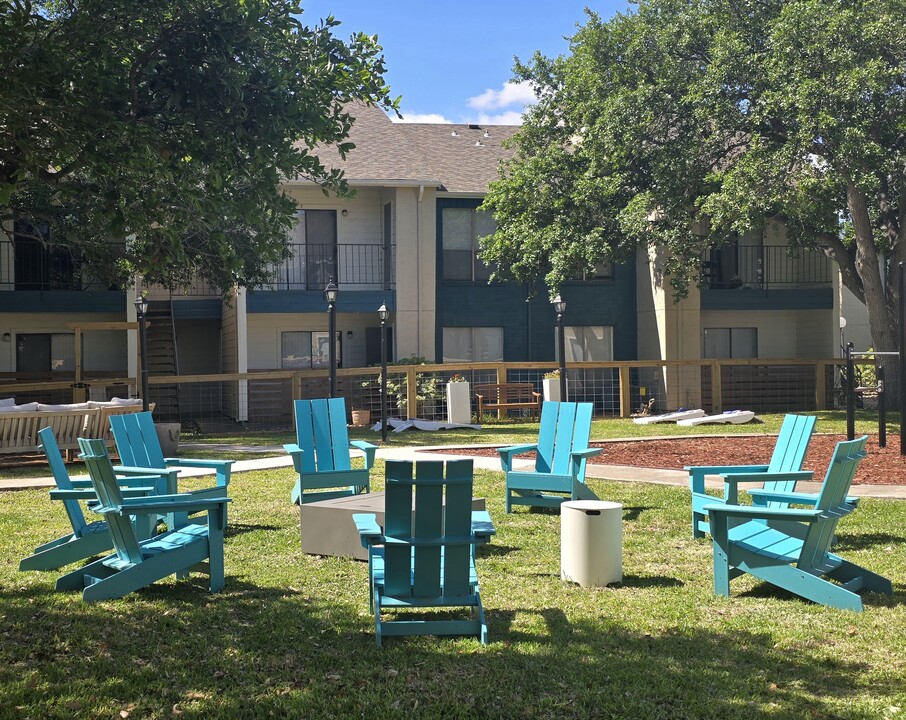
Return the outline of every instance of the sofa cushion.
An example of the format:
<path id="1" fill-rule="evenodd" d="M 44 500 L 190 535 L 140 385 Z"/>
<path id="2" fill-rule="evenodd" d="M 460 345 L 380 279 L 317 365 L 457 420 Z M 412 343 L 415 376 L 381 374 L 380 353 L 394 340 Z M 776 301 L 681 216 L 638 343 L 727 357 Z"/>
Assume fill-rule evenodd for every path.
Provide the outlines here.
<path id="1" fill-rule="evenodd" d="M 0 413 L 15 413 L 36 412 L 38 409 L 38 403 L 36 402 L 24 404 L 0 407 Z"/>
<path id="2" fill-rule="evenodd" d="M 83 403 L 59 404 L 50 404 L 38 403 L 38 411 L 46 412 L 73 411 L 86 410 L 91 409 L 91 405 L 87 402 Z"/>

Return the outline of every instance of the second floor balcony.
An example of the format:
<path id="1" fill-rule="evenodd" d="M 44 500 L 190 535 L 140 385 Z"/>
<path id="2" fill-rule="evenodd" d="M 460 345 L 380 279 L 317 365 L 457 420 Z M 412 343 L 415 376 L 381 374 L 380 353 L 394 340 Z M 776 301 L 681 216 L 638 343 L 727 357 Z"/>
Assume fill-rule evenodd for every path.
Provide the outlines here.
<path id="1" fill-rule="evenodd" d="M 724 310 L 757 310 L 828 309 L 833 308 L 834 262 L 819 250 L 799 249 L 793 254 L 786 246 L 731 246 L 712 250 L 704 256 L 702 266 L 701 309 Z"/>
<path id="2" fill-rule="evenodd" d="M 293 243 L 289 245 L 291 256 L 274 269 L 274 281 L 259 288 L 266 290 L 321 291 L 331 278 L 344 291 L 392 290 L 394 286 L 394 268 L 395 254 L 392 247 L 375 244 L 315 244 Z"/>
<path id="3" fill-rule="evenodd" d="M 787 246 L 749 246 L 731 245 L 710 250 L 703 259 L 702 288 L 712 290 L 757 289 L 766 290 L 832 287 L 834 269 L 832 260 L 821 251 L 810 249 L 798 249 L 793 255 Z"/>

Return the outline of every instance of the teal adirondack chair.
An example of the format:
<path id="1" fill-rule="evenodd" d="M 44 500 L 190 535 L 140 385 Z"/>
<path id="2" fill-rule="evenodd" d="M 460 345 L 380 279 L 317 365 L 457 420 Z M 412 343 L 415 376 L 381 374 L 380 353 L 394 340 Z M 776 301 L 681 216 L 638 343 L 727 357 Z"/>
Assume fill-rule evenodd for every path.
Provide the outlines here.
<path id="1" fill-rule="evenodd" d="M 591 403 L 545 402 L 542 407 L 538 443 L 497 449 L 506 475 L 506 512 L 510 513 L 513 505 L 557 507 L 565 500 L 598 500 L 597 496 L 585 484 L 586 459 L 601 453 L 601 448 L 588 448 L 593 407 Z M 514 456 L 532 451 L 536 452 L 535 468 L 531 471 L 513 471 Z"/>
<path id="2" fill-rule="evenodd" d="M 33 554 L 20 560 L 19 571 L 50 570 L 109 551 L 114 545 L 106 523 L 101 520 L 87 523 L 79 500 L 96 501 L 97 497 L 88 480 L 71 479 L 64 463 L 52 429 L 48 426 L 38 432 L 41 443 L 39 447 L 45 453 L 57 487 L 49 493 L 52 499 L 61 501 L 70 522 L 72 532 L 35 548 Z M 156 476 L 138 476 L 119 480 L 120 484 L 129 484 L 129 489 L 123 489 L 124 496 L 141 496 L 155 493 L 160 477 Z M 140 524 L 137 530 L 142 537 L 149 537 L 152 529 L 150 520 Z"/>
<path id="3" fill-rule="evenodd" d="M 169 575 L 185 576 L 192 569 L 205 569 L 210 575 L 210 592 L 220 591 L 224 584 L 224 531 L 226 524 L 226 507 L 230 499 L 226 497 L 200 499 L 187 494 L 167 495 L 144 498 L 124 498 L 118 484 L 103 439 L 80 439 L 81 457 L 89 470 L 91 481 L 100 502 L 94 510 L 105 517 L 116 553 L 86 565 L 59 578 L 56 584 L 58 590 L 83 590 L 83 600 L 88 602 L 122 597 Z M 175 512 L 193 513 L 207 511 L 207 524 L 191 524 L 139 541 L 130 518 L 140 516 L 154 517 Z"/>
<path id="4" fill-rule="evenodd" d="M 345 398 L 296 400 L 294 404 L 297 444 L 285 444 L 284 448 L 292 458 L 295 470 L 299 475 L 291 494 L 291 502 L 295 504 L 305 503 L 368 492 L 370 488 L 370 471 L 374 464 L 377 447 L 364 441 L 350 441 L 347 428 Z M 355 448 L 364 452 L 364 468 L 352 468 L 350 453 L 350 448 Z"/>
<path id="5" fill-rule="evenodd" d="M 743 483 L 762 483 L 764 490 L 782 492 L 793 492 L 798 480 L 811 480 L 813 473 L 801 470 L 815 424 L 816 417 L 788 414 L 784 418 L 769 465 L 731 466 L 687 466 L 692 497 L 692 523 L 693 537 L 702 537 L 709 531 L 708 516 L 704 510 L 705 506 L 717 503 L 738 504 L 738 484 Z M 705 492 L 705 475 L 723 475 L 725 484 L 723 500 Z M 771 501 L 765 506 L 777 508 L 787 507 L 784 502 Z"/>
<path id="6" fill-rule="evenodd" d="M 743 506 L 712 504 L 703 508 L 710 516 L 714 558 L 714 593 L 728 597 L 730 580 L 745 572 L 814 602 L 842 609 L 861 611 L 863 606 L 858 590 L 867 590 L 892 594 L 892 585 L 890 581 L 830 552 L 839 519 L 857 508 L 847 500 L 847 493 L 860 461 L 865 455 L 866 436 L 856 440 L 838 442 L 821 489 L 817 494 L 756 490 L 749 491 L 762 502 L 781 502 L 787 507 Z M 790 508 L 793 504 L 810 506 L 809 509 Z"/>
<path id="7" fill-rule="evenodd" d="M 194 490 L 192 494 L 197 498 L 226 496 L 233 460 L 173 458 L 165 458 L 160 443 L 150 411 L 129 414 L 110 416 L 110 423 L 121 465 L 114 467 L 117 473 L 129 471 L 130 467 L 149 468 L 157 468 L 164 470 L 187 468 L 200 468 L 213 469 L 215 473 L 215 487 Z M 162 489 L 161 494 L 174 494 L 178 492 L 176 474 L 168 475 L 168 485 Z M 189 521 L 184 513 L 169 516 L 166 520 L 169 529 Z"/>
<path id="8" fill-rule="evenodd" d="M 385 530 L 378 527 L 375 514 L 353 514 L 363 546 L 369 550 L 370 604 L 375 617 L 376 641 L 380 647 L 384 635 L 465 635 L 478 637 L 482 644 L 487 644 L 487 628 L 480 597 L 474 551 L 477 545 L 489 542 L 496 530 L 487 511 L 472 511 L 473 461 L 469 460 L 423 461 L 415 463 L 405 461 L 386 461 Z M 385 619 L 381 614 L 384 609 L 396 609 L 467 607 L 471 616 L 467 619 Z"/>

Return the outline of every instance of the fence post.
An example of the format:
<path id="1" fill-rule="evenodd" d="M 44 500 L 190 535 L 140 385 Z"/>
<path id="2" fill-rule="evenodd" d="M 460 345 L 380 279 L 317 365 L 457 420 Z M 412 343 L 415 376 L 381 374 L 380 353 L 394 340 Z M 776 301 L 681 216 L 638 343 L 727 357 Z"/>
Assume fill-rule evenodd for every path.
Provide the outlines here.
<path id="1" fill-rule="evenodd" d="M 827 365 L 826 361 L 820 360 L 817 361 L 815 370 L 816 374 L 816 384 L 815 401 L 816 405 L 815 409 L 819 411 L 827 408 L 826 385 L 826 371 Z"/>
<path id="2" fill-rule="evenodd" d="M 415 366 L 410 366 L 406 369 L 407 385 L 407 419 L 418 418 L 417 383 L 417 375 Z"/>
<path id="3" fill-rule="evenodd" d="M 302 398 L 301 388 L 302 386 L 302 380 L 301 376 L 298 372 L 293 374 L 291 381 L 291 392 L 292 400 L 294 401 Z"/>
<path id="4" fill-rule="evenodd" d="M 714 414 L 723 412 L 722 403 L 722 381 L 721 364 L 716 361 L 711 363 L 712 407 L 712 411 Z"/>
<path id="5" fill-rule="evenodd" d="M 622 418 L 629 418 L 632 412 L 631 399 L 631 392 L 630 369 L 628 363 L 622 363 L 619 367 L 620 403 L 620 414 Z"/>

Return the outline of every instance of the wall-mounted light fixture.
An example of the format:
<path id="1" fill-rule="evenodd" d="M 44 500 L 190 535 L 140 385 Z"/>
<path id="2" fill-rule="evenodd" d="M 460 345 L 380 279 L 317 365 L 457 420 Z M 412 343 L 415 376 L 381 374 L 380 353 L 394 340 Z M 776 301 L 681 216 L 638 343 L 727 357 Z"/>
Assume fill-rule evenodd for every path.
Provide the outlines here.
<path id="1" fill-rule="evenodd" d="M 346 208 L 342 209 L 341 214 L 343 217 L 347 217 L 349 213 L 348 209 L 344 209 Z"/>
<path id="2" fill-rule="evenodd" d="M 349 339 L 353 338 L 353 331 L 351 330 L 347 330 L 347 338 Z"/>
<path id="3" fill-rule="evenodd" d="M 2 335 L 2 341 L 5 342 L 10 342 L 11 340 L 11 333 L 5 331 Z"/>

